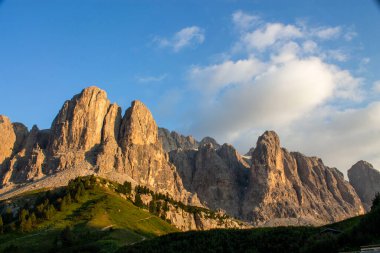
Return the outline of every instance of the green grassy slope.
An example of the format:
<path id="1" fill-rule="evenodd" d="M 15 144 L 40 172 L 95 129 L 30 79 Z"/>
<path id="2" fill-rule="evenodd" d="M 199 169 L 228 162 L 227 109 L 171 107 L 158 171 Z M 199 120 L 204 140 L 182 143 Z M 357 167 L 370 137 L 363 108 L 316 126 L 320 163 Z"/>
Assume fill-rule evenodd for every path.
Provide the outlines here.
<path id="1" fill-rule="evenodd" d="M 116 250 L 121 246 L 128 245 L 178 230 L 166 222 L 146 211 L 135 206 L 130 201 L 123 198 L 117 193 L 105 188 L 96 187 L 86 192 L 88 193 L 80 199 L 79 203 L 73 202 L 63 211 L 56 212 L 51 219 L 40 222 L 28 233 L 14 232 L 9 232 L 0 236 L 0 252 L 71 252 L 112 252 Z M 68 226 L 72 228 L 68 234 L 70 240 L 66 243 L 62 238 L 62 231 Z M 29 197 L 34 194 L 28 194 Z"/>

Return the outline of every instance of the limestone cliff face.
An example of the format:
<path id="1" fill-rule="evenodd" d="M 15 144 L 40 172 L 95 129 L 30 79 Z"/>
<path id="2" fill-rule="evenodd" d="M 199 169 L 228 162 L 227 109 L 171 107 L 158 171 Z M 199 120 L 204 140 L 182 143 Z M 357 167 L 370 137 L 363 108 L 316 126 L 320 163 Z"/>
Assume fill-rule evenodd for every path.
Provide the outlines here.
<path id="1" fill-rule="evenodd" d="M 199 144 L 197 140 L 196 140 L 191 136 L 186 136 L 179 134 L 178 133 L 174 131 L 170 132 L 170 131 L 164 128 L 159 128 L 158 135 L 161 142 L 164 150 L 167 152 L 169 152 L 173 150 L 182 149 L 197 149 Z"/>
<path id="2" fill-rule="evenodd" d="M 28 133 L 27 128 L 23 125 L 19 123 L 12 123 L 7 116 L 0 115 L 0 144 L 1 142 L 0 149 L 0 165 L 7 159 L 9 159 L 13 154 L 17 153 L 24 141 Z"/>
<path id="3" fill-rule="evenodd" d="M 199 147 L 199 151 L 193 150 L 185 150 L 181 149 L 170 152 L 170 161 L 175 164 L 183 180 L 185 188 L 190 191 L 196 193 L 201 201 L 210 208 L 215 210 L 220 208 L 224 210 L 229 214 L 239 218 L 241 211 L 242 192 L 246 186 L 249 165 L 245 162 L 231 145 L 225 144 L 217 150 L 214 147 L 210 142 Z"/>
<path id="4" fill-rule="evenodd" d="M 96 87 L 89 87 L 71 99 L 65 102 L 52 124 L 51 130 L 40 131 L 37 127 L 33 127 L 30 133 L 25 129 L 24 134 L 21 126 L 13 124 L 5 117 L 1 118 L 0 129 L 3 146 L 0 155 L 1 163 L 7 159 L 6 165 L 1 170 L 3 186 L 9 183 L 18 184 L 41 178 L 45 176 L 67 170 L 73 171 L 73 173 L 64 173 L 67 182 L 71 176 L 79 174 L 74 171 L 88 171 L 88 173 L 97 173 L 121 182 L 125 180 L 131 180 L 135 183 L 147 186 L 156 192 L 168 193 L 178 200 L 199 204 L 196 197 L 184 190 L 182 181 L 173 165 L 169 163 L 167 154 L 163 151 L 161 143 L 158 138 L 158 129 L 152 115 L 145 105 L 139 101 L 133 101 L 131 107 L 127 109 L 123 117 L 121 117 L 121 108 L 116 104 L 111 104 L 107 97 L 106 92 Z"/>
<path id="5" fill-rule="evenodd" d="M 355 189 L 358 195 L 361 199 L 366 209 L 369 210 L 372 204 L 372 200 L 373 200 L 376 194 L 380 192 L 380 172 L 373 167 L 370 163 L 363 161 L 359 161 L 348 170 L 348 174 L 349 180 L 351 184 Z"/>
<path id="6" fill-rule="evenodd" d="M 280 147 L 279 139 L 276 133 L 271 131 L 267 131 L 258 139 L 256 147 L 252 155 L 252 163 L 250 181 L 245 198 L 243 209 L 243 217 L 254 221 L 258 224 L 264 224 L 268 221 L 275 218 L 296 218 L 304 220 L 310 220 L 310 223 L 326 223 L 340 220 L 363 213 L 364 210 L 360 200 L 352 186 L 344 180 L 343 175 L 334 168 L 330 168 L 324 165 L 321 159 L 314 157 L 308 157 L 296 152 L 291 153 Z"/>
<path id="7" fill-rule="evenodd" d="M 343 174 L 334 168 L 330 168 L 324 165 L 321 159 L 314 157 L 308 157 L 296 152 L 289 152 L 280 146 L 279 136 L 273 131 L 268 131 L 258 138 L 256 147 L 251 150 L 251 164 L 245 162 L 232 146 L 225 144 L 216 150 L 211 143 L 200 147 L 198 151 L 192 150 L 178 150 L 170 152 L 171 161 L 175 164 L 183 180 L 185 188 L 197 194 L 200 200 L 212 209 L 222 208 L 230 215 L 244 220 L 251 221 L 257 225 L 269 225 L 273 224 L 290 225 L 321 224 L 337 221 L 363 213 L 364 210 L 360 200 L 352 186 L 344 180 Z"/>
<path id="8" fill-rule="evenodd" d="M 15 148 L 16 136 L 13 126 L 10 121 L 6 116 L 0 115 L 0 136 L 1 140 L 0 151 L 0 164 L 1 164 L 8 158 L 13 154 Z"/>
<path id="9" fill-rule="evenodd" d="M 13 175 L 13 171 L 17 165 L 15 157 L 18 154 L 25 144 L 25 140 L 26 141 L 26 145 L 30 145 L 30 142 L 26 140 L 29 134 L 27 128 L 23 124 L 17 123 L 11 123 L 9 119 L 5 116 L 0 115 L 0 170 L 0 176 L 1 178 L 0 185 L 4 185 L 8 183 L 11 179 Z M 15 178 L 19 177 L 19 175 Z"/>
<path id="10" fill-rule="evenodd" d="M 107 98 L 106 92 L 96 87 L 90 87 L 83 90 L 80 94 L 75 96 L 70 100 L 65 102 L 62 108 L 56 117 L 52 124 L 51 152 L 56 153 L 65 152 L 75 150 L 81 150 L 88 151 L 100 144 L 102 135 L 103 124 L 105 116 L 108 111 L 110 104 L 109 100 Z"/>
<path id="11" fill-rule="evenodd" d="M 217 213 L 215 217 L 211 217 L 207 213 L 203 212 L 193 214 L 185 211 L 170 204 L 169 205 L 169 211 L 165 213 L 165 218 L 172 224 L 182 231 L 200 230 L 219 229 L 244 229 L 253 228 L 248 224 L 240 221 L 229 217 L 225 217 L 223 213 Z"/>

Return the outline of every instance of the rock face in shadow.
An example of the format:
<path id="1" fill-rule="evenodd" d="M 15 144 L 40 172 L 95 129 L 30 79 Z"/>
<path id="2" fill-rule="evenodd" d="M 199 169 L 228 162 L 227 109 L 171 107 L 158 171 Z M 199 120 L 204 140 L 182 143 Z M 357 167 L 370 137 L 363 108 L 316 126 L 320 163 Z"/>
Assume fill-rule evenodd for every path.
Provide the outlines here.
<path id="1" fill-rule="evenodd" d="M 39 179 L 47 175 L 56 174 L 61 171 L 70 170 L 88 171 L 123 182 L 129 180 L 136 184 L 147 186 L 155 191 L 170 194 L 174 198 L 186 203 L 199 204 L 197 198 L 185 190 L 176 169 L 168 160 L 168 156 L 164 151 L 158 137 L 158 129 L 152 115 L 145 105 L 139 101 L 133 101 L 131 107 L 127 109 L 123 117 L 121 117 L 121 108 L 116 104 L 111 104 L 107 97 L 106 92 L 96 87 L 88 87 L 70 100 L 66 101 L 53 122 L 50 130 L 40 131 L 36 126 L 29 132 L 22 125 L 13 124 L 5 117 L 1 117 L 0 128 L 2 148 L 0 152 L 2 186 L 22 183 Z"/>
<path id="2" fill-rule="evenodd" d="M 355 189 L 363 204 L 367 210 L 370 210 L 371 204 L 372 206 L 372 201 L 377 193 L 380 193 L 380 172 L 374 168 L 371 164 L 365 161 L 359 161 L 348 170 L 348 174 L 349 180 L 351 184 Z"/>
<path id="3" fill-rule="evenodd" d="M 170 160 L 177 168 L 183 180 L 185 188 L 197 194 L 200 200 L 213 209 L 221 208 L 234 217 L 253 222 L 256 225 L 264 226 L 274 224 L 290 225 L 321 224 L 337 221 L 363 213 L 364 209 L 360 200 L 352 186 L 343 178 L 343 174 L 336 169 L 325 166 L 320 158 L 312 157 L 307 157 L 297 152 L 289 152 L 280 146 L 279 136 L 274 131 L 268 131 L 258 138 L 256 147 L 251 150 L 251 164 L 247 163 L 236 151 L 231 145 L 225 144 L 217 149 L 210 143 L 199 146 L 199 150 L 185 150 L 181 149 L 170 152 Z"/>
<path id="4" fill-rule="evenodd" d="M 159 138 L 162 144 L 163 148 L 166 152 L 169 152 L 173 150 L 182 149 L 197 149 L 199 144 L 192 136 L 185 136 L 178 133 L 174 131 L 170 132 L 170 131 L 164 128 L 159 128 L 158 133 Z"/>
<path id="5" fill-rule="evenodd" d="M 242 193 L 246 185 L 246 181 L 248 177 L 249 165 L 245 162 L 231 145 L 225 144 L 217 151 L 210 142 L 199 147 L 199 151 L 193 150 L 185 150 L 181 149 L 170 152 L 170 161 L 175 164 L 183 181 L 185 188 L 190 191 L 196 193 L 202 202 L 210 208 L 215 210 L 220 208 L 224 210 L 229 214 L 239 218 L 241 209 Z"/>

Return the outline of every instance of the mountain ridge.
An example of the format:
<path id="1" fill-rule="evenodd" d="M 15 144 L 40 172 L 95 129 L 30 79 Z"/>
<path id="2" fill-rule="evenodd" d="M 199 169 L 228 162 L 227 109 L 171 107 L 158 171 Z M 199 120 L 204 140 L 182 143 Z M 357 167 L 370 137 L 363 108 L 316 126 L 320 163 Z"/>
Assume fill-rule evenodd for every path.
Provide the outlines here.
<path id="1" fill-rule="evenodd" d="M 133 101 L 122 116 L 122 109 L 115 103 L 109 102 L 106 92 L 92 85 L 64 103 L 48 130 L 40 130 L 35 126 L 29 132 L 26 127 L 18 123 L 11 123 L 7 117 L 0 116 L 0 136 L 3 147 L 0 151 L 1 198 L 6 198 L 20 192 L 49 185 L 62 186 L 75 177 L 94 174 L 121 182 L 128 180 L 133 184 L 146 186 L 155 191 L 170 195 L 176 200 L 193 205 L 225 210 L 228 214 L 260 226 L 272 224 L 323 224 L 341 220 L 364 212 L 361 200 L 354 189 L 337 169 L 325 166 L 320 158 L 306 156 L 297 152 L 289 152 L 281 146 L 278 135 L 272 131 L 267 131 L 259 137 L 255 147 L 245 156 L 240 155 L 233 146 L 226 144 L 221 145 L 209 136 L 199 141 L 190 136 L 186 136 L 158 127 L 149 109 L 141 101 Z"/>

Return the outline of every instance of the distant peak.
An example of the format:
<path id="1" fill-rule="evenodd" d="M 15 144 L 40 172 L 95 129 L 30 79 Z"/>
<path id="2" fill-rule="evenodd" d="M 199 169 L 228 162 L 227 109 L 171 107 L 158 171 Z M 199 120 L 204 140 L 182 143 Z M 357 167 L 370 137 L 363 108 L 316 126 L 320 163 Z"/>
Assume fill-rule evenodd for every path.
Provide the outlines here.
<path id="1" fill-rule="evenodd" d="M 219 149 L 221 147 L 220 145 L 214 138 L 207 136 L 208 137 L 204 137 L 200 142 L 199 145 L 202 146 L 205 144 L 209 144 L 208 143 L 212 144 L 212 145 L 215 149 Z"/>
<path id="2" fill-rule="evenodd" d="M 373 165 L 370 163 L 366 161 L 362 160 L 360 160 L 351 167 L 348 172 L 356 170 L 357 170 L 374 169 Z"/>
<path id="3" fill-rule="evenodd" d="M 131 107 L 143 106 L 143 107 L 147 108 L 147 107 L 144 103 L 139 100 L 133 100 L 131 103 Z"/>
<path id="4" fill-rule="evenodd" d="M 94 95 L 98 96 L 98 94 L 101 94 L 101 97 L 106 98 L 107 98 L 107 94 L 106 91 L 103 90 L 96 86 L 89 86 L 91 87 L 84 88 L 80 94 L 80 97 L 93 97 Z"/>
<path id="5" fill-rule="evenodd" d="M 105 91 L 96 86 L 90 86 L 85 88 L 81 91 L 84 92 L 94 92 L 92 91 L 101 92 L 105 92 Z"/>
<path id="6" fill-rule="evenodd" d="M 261 146 L 262 145 L 277 147 L 280 147 L 280 139 L 276 132 L 274 131 L 265 131 L 258 139 L 257 143 L 257 147 Z"/>

